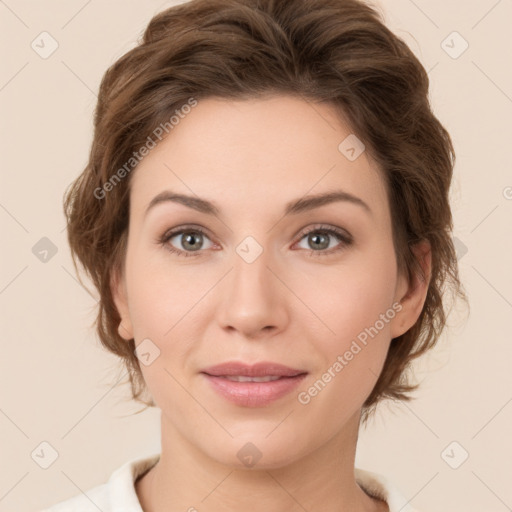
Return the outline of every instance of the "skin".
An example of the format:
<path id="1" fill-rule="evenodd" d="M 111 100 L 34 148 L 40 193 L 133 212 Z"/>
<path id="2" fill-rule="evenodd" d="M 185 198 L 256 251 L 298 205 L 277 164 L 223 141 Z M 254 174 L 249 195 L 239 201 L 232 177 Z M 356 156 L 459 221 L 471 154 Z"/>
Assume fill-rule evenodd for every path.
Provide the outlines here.
<path id="1" fill-rule="evenodd" d="M 131 177 L 129 233 L 124 272 L 112 279 L 112 289 L 121 318 L 119 333 L 127 340 L 134 338 L 137 346 L 148 337 L 161 353 L 149 366 L 141 365 L 146 384 L 161 412 L 162 453 L 157 465 L 136 482 L 136 490 L 144 512 L 184 511 L 193 507 L 201 511 L 319 511 L 372 512 L 389 510 L 385 502 L 369 497 L 355 481 L 354 466 L 361 408 L 380 375 L 391 340 L 407 331 L 418 320 L 429 282 L 398 275 L 392 237 L 389 203 L 380 170 L 365 152 L 351 162 L 337 148 L 352 130 L 328 104 L 312 104 L 302 99 L 284 95 L 236 102 L 219 99 L 203 99 L 141 163 Z M 244 362 L 273 361 L 309 372 L 297 390 L 264 407 L 246 407 L 232 404 L 216 393 L 199 371 L 230 359 Z M 296 395 L 312 386 L 363 331 L 400 300 L 402 308 L 306 406 L 299 402 Z M 306 196 L 340 189 L 347 191 L 369 204 L 371 214 L 352 202 L 334 202 L 304 213 L 282 216 L 287 202 Z M 153 197 L 165 190 L 197 196 L 214 202 L 221 212 L 214 217 L 169 200 L 144 213 Z M 347 231 L 354 240 L 348 245 L 331 234 L 320 249 L 302 231 L 320 223 Z M 182 233 L 161 245 L 157 240 L 169 229 L 189 224 L 203 228 L 208 235 L 197 234 L 190 250 Z M 236 253 L 236 248 L 248 235 L 254 238 L 264 251 L 250 264 Z M 249 441 L 263 454 L 255 466 L 247 468 L 236 454 Z M 421 244 L 414 249 L 429 277 L 431 264 L 429 244 Z M 169 252 L 168 245 L 197 255 L 188 257 Z"/>

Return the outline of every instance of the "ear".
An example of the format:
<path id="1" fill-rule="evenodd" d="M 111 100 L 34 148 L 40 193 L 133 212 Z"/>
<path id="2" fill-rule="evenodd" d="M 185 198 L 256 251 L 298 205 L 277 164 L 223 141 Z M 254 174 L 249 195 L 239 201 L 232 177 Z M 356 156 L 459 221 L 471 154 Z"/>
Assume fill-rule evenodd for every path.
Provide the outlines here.
<path id="1" fill-rule="evenodd" d="M 118 327 L 118 332 L 121 337 L 128 341 L 134 338 L 133 332 L 133 328 L 130 316 L 124 276 L 119 269 L 113 269 L 111 276 L 110 287 L 113 299 L 121 319 L 121 321 Z"/>
<path id="2" fill-rule="evenodd" d="M 416 322 L 421 313 L 427 294 L 431 276 L 431 246 L 427 239 L 416 244 L 412 249 L 415 256 L 423 270 L 425 276 L 424 280 L 420 275 L 414 274 L 410 282 L 407 276 L 401 275 L 398 279 L 395 296 L 395 302 L 400 302 L 402 308 L 392 321 L 391 330 L 391 337 L 395 338 L 407 332 Z"/>

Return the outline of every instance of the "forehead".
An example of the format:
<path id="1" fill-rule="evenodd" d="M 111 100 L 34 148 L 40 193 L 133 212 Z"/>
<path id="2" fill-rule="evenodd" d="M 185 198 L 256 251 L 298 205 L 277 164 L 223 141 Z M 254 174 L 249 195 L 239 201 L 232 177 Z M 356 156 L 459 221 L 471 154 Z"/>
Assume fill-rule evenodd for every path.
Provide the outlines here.
<path id="1" fill-rule="evenodd" d="M 344 152 L 348 142 L 352 143 L 355 139 L 348 124 L 331 105 L 313 103 L 297 97 L 285 96 L 273 96 L 262 99 L 238 100 L 211 98 L 202 100 L 176 124 L 168 136 L 146 155 L 133 173 L 131 187 L 131 206 L 142 214 L 153 197 L 165 190 L 198 196 L 232 208 L 236 211 L 251 210 L 262 214 L 262 208 L 272 209 L 275 202 L 281 207 L 285 203 L 302 196 L 340 189 L 359 197 L 369 204 L 376 215 L 385 214 L 387 199 L 381 172 L 364 150 L 356 159 L 349 160 Z"/>

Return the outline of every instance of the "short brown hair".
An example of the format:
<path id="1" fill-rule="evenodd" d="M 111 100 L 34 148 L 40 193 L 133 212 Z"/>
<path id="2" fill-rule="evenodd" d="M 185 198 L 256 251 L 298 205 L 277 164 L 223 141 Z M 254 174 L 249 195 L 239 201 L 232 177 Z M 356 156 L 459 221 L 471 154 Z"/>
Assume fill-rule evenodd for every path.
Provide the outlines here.
<path id="1" fill-rule="evenodd" d="M 423 309 L 414 327 L 392 341 L 382 373 L 363 407 L 364 419 L 381 398 L 410 400 L 409 393 L 418 387 L 405 377 L 412 361 L 435 345 L 448 319 L 442 299 L 447 283 L 461 298 L 466 298 L 458 274 L 457 259 L 451 235 L 452 217 L 448 197 L 455 157 L 450 135 L 431 111 L 428 98 L 429 79 L 425 69 L 403 41 L 385 27 L 377 10 L 359 0 L 194 0 L 165 10 L 152 18 L 139 44 L 111 66 L 102 78 L 94 120 L 94 136 L 87 166 L 66 192 L 64 207 L 68 223 L 68 238 L 76 271 L 78 258 L 101 296 L 95 324 L 102 344 L 125 362 L 133 399 L 152 407 L 155 403 L 141 398 L 146 388 L 134 350 L 134 340 L 126 341 L 117 334 L 120 317 L 113 300 L 110 284 L 113 272 L 123 269 L 128 229 L 130 174 L 110 186 L 108 194 L 98 195 L 116 171 L 129 162 L 134 152 L 146 143 L 151 134 L 192 98 L 248 99 L 270 94 L 294 94 L 307 101 L 328 103 L 349 121 L 351 128 L 384 173 L 390 204 L 394 244 L 399 272 L 424 275 L 411 249 L 420 240 L 429 240 L 433 254 L 429 286 Z"/>

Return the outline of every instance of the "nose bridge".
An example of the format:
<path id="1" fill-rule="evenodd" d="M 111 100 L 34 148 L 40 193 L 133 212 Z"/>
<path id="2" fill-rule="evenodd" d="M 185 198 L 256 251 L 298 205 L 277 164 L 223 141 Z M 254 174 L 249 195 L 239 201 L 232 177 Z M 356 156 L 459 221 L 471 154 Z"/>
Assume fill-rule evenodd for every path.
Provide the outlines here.
<path id="1" fill-rule="evenodd" d="M 256 246 L 254 241 L 248 240 L 244 240 L 236 249 L 236 254 L 233 258 L 232 283 L 230 292 L 237 301 L 240 306 L 247 304 L 247 307 L 256 307 L 260 308 L 269 303 L 272 299 L 273 294 L 272 289 L 276 287 L 273 281 L 275 278 L 269 269 L 272 265 L 270 255 L 270 251 Z"/>
<path id="2" fill-rule="evenodd" d="M 264 248 L 252 237 L 246 237 L 235 249 L 232 260 L 233 266 L 222 291 L 223 299 L 219 314 L 219 319 L 224 327 L 231 327 L 247 335 L 253 336 L 260 330 L 271 327 L 282 327 L 284 316 L 285 308 L 282 302 L 283 294 L 279 287 L 282 286 L 272 270 L 273 265 L 272 251 Z"/>

